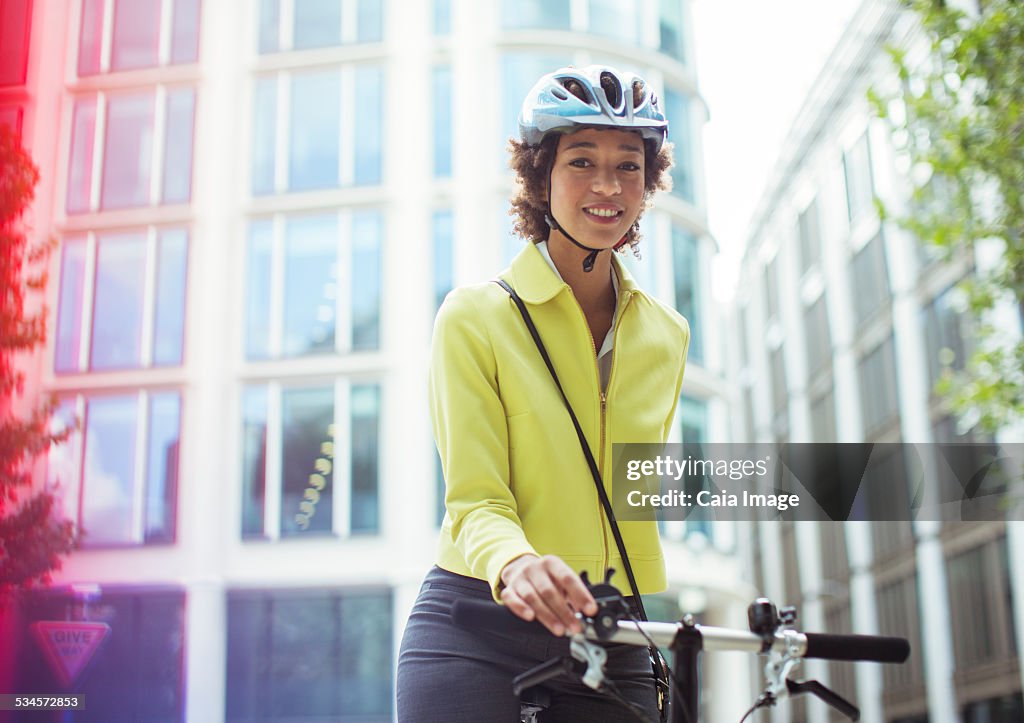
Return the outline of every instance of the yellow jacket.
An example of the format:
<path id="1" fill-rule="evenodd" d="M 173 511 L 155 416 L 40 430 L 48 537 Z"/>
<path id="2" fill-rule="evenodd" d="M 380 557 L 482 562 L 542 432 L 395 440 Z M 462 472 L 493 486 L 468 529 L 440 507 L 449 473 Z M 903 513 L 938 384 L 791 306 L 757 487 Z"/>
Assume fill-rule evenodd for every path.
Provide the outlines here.
<path id="1" fill-rule="evenodd" d="M 601 580 L 606 566 L 617 569 L 616 584 L 629 595 L 624 569 L 576 434 L 559 393 L 516 307 L 506 292 L 493 282 L 452 290 L 439 311 L 434 330 L 430 376 L 430 400 L 434 432 L 446 483 L 446 509 L 437 552 L 437 565 L 452 572 L 488 581 L 497 600 L 500 572 L 507 563 L 525 553 L 558 555 L 577 572 L 587 571 L 591 580 Z M 684 317 L 641 291 L 613 253 L 613 263 L 619 284 L 612 367 L 605 394 L 601 392 L 595 351 L 585 317 L 569 286 L 558 278 L 531 242 L 501 275 L 525 301 L 597 461 L 610 499 L 612 493 L 610 467 L 612 443 L 665 441 L 677 406 L 689 340 L 689 328 Z M 619 522 L 640 592 L 651 593 L 665 589 L 665 571 L 656 522 Z"/>

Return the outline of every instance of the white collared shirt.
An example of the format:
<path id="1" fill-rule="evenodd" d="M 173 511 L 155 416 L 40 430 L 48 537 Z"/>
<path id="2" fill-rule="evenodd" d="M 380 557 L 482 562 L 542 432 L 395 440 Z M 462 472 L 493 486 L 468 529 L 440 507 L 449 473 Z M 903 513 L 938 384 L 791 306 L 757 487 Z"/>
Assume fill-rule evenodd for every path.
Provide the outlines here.
<path id="1" fill-rule="evenodd" d="M 619 281 L 613 267 L 611 272 L 612 282 L 615 299 L 615 309 L 610 327 L 604 339 L 597 352 L 597 359 L 602 389 L 606 389 L 611 368 L 614 339 L 614 333 L 617 322 Z M 538 249 L 559 280 L 565 282 L 552 259 L 545 240 L 536 244 Z"/>

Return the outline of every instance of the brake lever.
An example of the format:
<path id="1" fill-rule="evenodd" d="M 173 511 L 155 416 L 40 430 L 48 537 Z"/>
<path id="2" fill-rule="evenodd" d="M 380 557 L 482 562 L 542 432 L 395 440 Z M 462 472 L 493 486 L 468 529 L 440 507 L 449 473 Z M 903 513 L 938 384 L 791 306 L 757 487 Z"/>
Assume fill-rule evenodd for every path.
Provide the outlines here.
<path id="1" fill-rule="evenodd" d="M 794 681 L 787 678 L 786 683 L 788 691 L 791 696 L 803 694 L 810 694 L 814 695 L 853 721 L 860 721 L 860 712 L 857 707 L 835 692 L 831 690 L 816 680 L 802 681 Z"/>

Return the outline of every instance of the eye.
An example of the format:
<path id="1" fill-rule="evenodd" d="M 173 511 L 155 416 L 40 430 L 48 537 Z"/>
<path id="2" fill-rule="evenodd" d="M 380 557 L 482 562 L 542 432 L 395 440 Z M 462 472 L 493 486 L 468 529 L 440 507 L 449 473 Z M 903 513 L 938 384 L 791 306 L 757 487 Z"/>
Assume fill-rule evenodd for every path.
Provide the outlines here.
<path id="1" fill-rule="evenodd" d="M 568 165 L 578 168 L 585 168 L 591 165 L 589 160 L 582 158 L 576 158 L 569 161 Z"/>
<path id="2" fill-rule="evenodd" d="M 641 170 L 640 165 L 634 162 L 626 162 L 620 165 L 621 170 L 632 171 L 637 171 Z"/>

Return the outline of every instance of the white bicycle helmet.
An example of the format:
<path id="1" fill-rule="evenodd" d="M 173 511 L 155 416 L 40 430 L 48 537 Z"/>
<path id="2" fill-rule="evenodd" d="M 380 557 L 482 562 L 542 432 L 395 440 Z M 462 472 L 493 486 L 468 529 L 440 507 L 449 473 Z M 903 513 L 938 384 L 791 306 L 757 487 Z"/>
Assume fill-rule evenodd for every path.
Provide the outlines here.
<path id="1" fill-rule="evenodd" d="M 667 135 L 668 123 L 659 106 L 657 97 L 644 80 L 633 72 L 622 72 L 608 66 L 592 65 L 585 68 L 565 67 L 543 76 L 527 94 L 519 118 L 520 139 L 531 145 L 539 144 L 549 132 L 568 132 L 584 126 L 607 126 L 639 131 L 642 137 L 654 141 L 656 151 L 660 150 Z"/>

